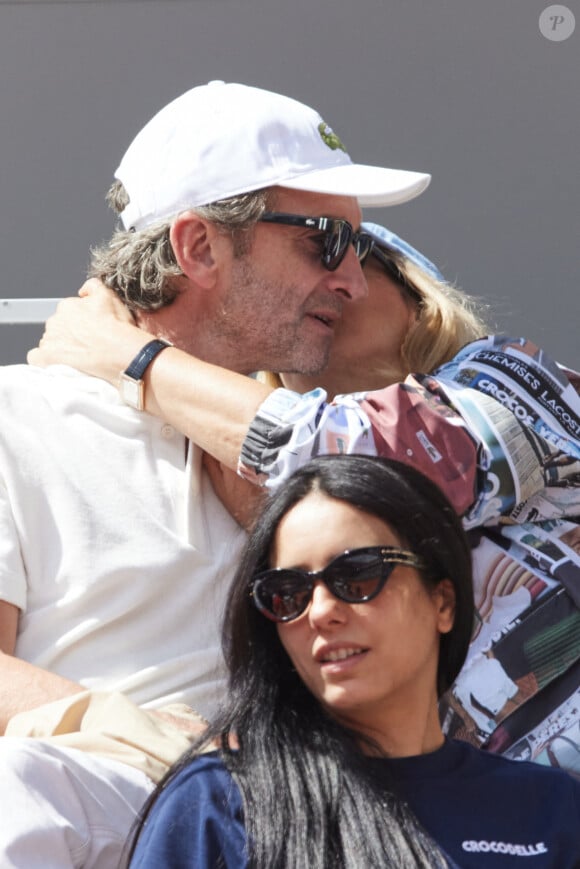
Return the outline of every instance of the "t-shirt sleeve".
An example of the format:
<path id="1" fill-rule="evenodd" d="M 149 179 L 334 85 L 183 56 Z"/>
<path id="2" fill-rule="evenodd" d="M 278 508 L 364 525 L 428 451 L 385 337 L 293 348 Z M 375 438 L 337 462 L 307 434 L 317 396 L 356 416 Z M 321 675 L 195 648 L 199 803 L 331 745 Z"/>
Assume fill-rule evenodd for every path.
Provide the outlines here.
<path id="1" fill-rule="evenodd" d="M 21 554 L 21 549 L 7 489 L 0 475 L 0 600 L 13 604 L 22 610 L 26 610 L 27 596 L 27 585 L 26 576 Z"/>
<path id="2" fill-rule="evenodd" d="M 174 869 L 245 869 L 247 863 L 246 836 L 242 818 L 242 808 L 239 790 L 222 764 L 215 756 L 205 756 L 196 759 L 177 775 L 156 801 L 141 832 L 130 866 L 139 869 L 158 869 L 165 866 Z"/>

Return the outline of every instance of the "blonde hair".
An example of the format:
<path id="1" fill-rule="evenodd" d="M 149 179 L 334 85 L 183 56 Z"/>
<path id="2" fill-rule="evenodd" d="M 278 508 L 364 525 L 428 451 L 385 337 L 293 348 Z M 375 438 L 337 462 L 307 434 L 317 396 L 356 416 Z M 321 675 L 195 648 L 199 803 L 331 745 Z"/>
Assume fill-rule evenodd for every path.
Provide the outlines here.
<path id="1" fill-rule="evenodd" d="M 405 375 L 416 372 L 430 373 L 454 357 L 464 345 L 485 335 L 489 329 L 484 306 L 455 286 L 438 280 L 404 257 L 398 256 L 398 266 L 404 280 L 398 283 L 403 292 L 410 292 L 405 285 L 409 284 L 417 303 L 417 319 L 403 342 L 401 354 L 406 370 Z M 398 255 L 393 252 L 389 252 L 394 258 Z"/>
<path id="2" fill-rule="evenodd" d="M 486 334 L 489 330 L 485 307 L 474 298 L 466 294 L 455 286 L 439 280 L 397 251 L 381 247 L 383 265 L 387 274 L 397 285 L 401 292 L 416 309 L 416 317 L 403 342 L 400 353 L 402 365 L 400 370 L 393 370 L 392 366 L 386 366 L 380 373 L 385 379 L 385 385 L 401 381 L 411 373 L 430 373 L 453 358 L 464 345 Z M 271 372 L 259 372 L 257 379 L 275 388 L 283 385 L 279 375 Z"/>

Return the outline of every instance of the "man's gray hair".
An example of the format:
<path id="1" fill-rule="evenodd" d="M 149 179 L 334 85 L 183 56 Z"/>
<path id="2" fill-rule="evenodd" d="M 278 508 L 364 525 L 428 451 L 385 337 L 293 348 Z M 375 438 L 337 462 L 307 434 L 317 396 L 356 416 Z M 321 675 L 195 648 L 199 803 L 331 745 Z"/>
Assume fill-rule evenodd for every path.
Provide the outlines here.
<path id="1" fill-rule="evenodd" d="M 97 277 L 114 290 L 131 310 L 137 309 L 152 311 L 172 303 L 179 291 L 176 279 L 182 276 L 170 240 L 171 221 L 161 221 L 137 232 L 117 229 L 109 242 L 92 249 L 89 277 Z M 226 199 L 193 209 L 199 216 L 216 224 L 222 232 L 231 234 L 234 246 L 234 256 L 242 256 L 249 251 L 252 240 L 252 231 L 255 224 L 272 205 L 273 195 L 271 187 Z M 130 199 L 121 181 L 114 181 L 106 197 L 110 206 L 120 215 Z"/>

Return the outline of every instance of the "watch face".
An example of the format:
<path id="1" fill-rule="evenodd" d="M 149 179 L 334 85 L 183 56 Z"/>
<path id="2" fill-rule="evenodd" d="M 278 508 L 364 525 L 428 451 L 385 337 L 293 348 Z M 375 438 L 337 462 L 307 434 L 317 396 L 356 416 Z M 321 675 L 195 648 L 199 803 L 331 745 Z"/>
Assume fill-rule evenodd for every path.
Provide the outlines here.
<path id="1" fill-rule="evenodd" d="M 143 381 L 134 379 L 124 374 L 121 376 L 120 387 L 120 392 L 123 399 L 128 405 L 140 410 L 142 409 L 143 387 Z"/>

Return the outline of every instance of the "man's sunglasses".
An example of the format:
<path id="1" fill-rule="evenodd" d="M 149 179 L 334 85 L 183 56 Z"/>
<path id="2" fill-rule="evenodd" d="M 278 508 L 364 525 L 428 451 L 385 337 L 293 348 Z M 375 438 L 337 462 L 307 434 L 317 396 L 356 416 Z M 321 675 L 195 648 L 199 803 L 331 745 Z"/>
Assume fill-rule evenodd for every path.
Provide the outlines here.
<path id="1" fill-rule="evenodd" d="M 287 622 L 295 619 L 304 613 L 310 603 L 315 583 L 321 580 L 333 594 L 342 601 L 351 604 L 370 601 L 379 594 L 398 563 L 424 570 L 426 566 L 423 560 L 410 551 L 388 546 L 374 546 L 347 551 L 335 558 L 322 571 L 308 572 L 298 568 L 274 568 L 258 573 L 250 584 L 250 594 L 256 607 L 268 618 L 277 622 Z"/>
<path id="2" fill-rule="evenodd" d="M 321 260 L 324 267 L 330 271 L 336 270 L 344 259 L 350 244 L 353 244 L 357 256 L 362 265 L 370 252 L 374 241 L 366 232 L 356 232 L 348 221 L 336 218 L 303 216 L 293 214 L 273 212 L 267 212 L 260 217 L 261 222 L 300 227 L 315 230 L 323 233 L 321 253 Z"/>

